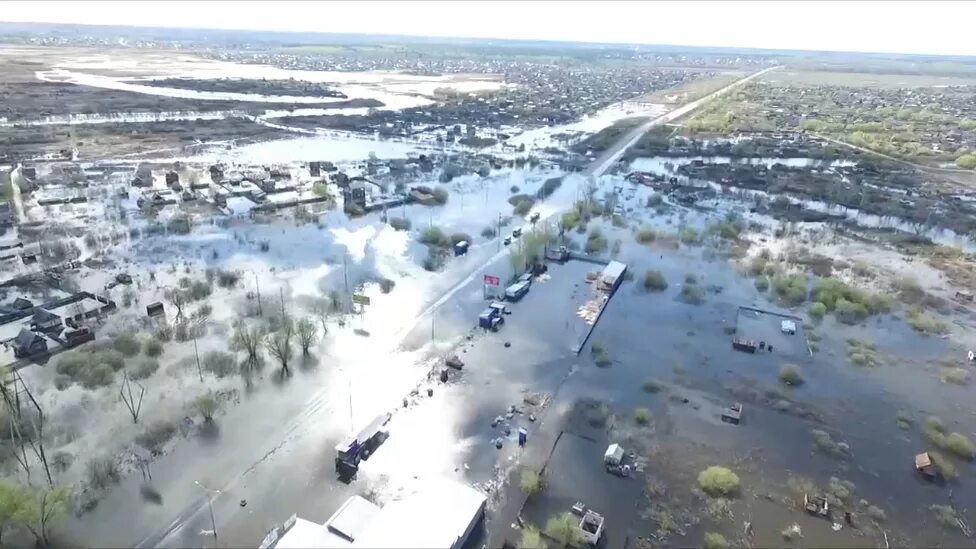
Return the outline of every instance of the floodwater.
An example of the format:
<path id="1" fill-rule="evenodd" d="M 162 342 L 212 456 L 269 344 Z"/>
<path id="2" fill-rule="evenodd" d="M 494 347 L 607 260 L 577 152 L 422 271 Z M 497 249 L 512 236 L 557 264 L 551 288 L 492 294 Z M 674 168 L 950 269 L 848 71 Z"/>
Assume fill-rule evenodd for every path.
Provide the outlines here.
<path id="1" fill-rule="evenodd" d="M 383 109 L 400 110 L 433 104 L 431 97 L 437 89 L 448 88 L 464 93 L 495 90 L 507 86 L 495 75 L 460 75 L 426 76 L 410 75 L 394 72 L 350 72 L 286 70 L 264 65 L 241 65 L 229 63 L 191 64 L 191 69 L 174 68 L 162 71 L 166 76 L 195 79 L 235 78 L 242 79 L 292 79 L 300 81 L 333 84 L 335 88 L 345 94 L 347 98 L 318 96 L 280 96 L 245 93 L 204 91 L 143 85 L 138 82 L 152 79 L 152 76 L 132 77 L 113 77 L 60 68 L 36 72 L 39 80 L 51 82 L 64 82 L 93 87 L 159 96 L 189 99 L 253 102 L 276 104 L 322 104 L 337 103 L 353 99 L 374 99 L 383 103 Z"/>
<path id="2" fill-rule="evenodd" d="M 722 260 L 708 260 L 699 249 L 659 250 L 636 245 L 629 230 L 603 226 L 608 239 L 622 241 L 619 259 L 629 264 L 638 281 L 624 284 L 612 300 L 590 339 L 607 349 L 614 362 L 609 369 L 596 368 L 588 358 L 590 346 L 583 349 L 580 362 L 589 362 L 561 389 L 564 396 L 574 395 L 606 399 L 625 422 L 636 406 L 648 407 L 672 431 L 658 443 L 666 447 L 669 437 L 697 441 L 712 449 L 703 452 L 726 464 L 731 456 L 744 456 L 758 449 L 762 460 L 753 490 L 763 492 L 772 483 L 785 483 L 787 472 L 812 478 L 822 485 L 832 475 L 855 482 L 858 497 L 885 508 L 893 524 L 904 525 L 904 534 L 920 544 L 961 542 L 933 523 L 928 505 L 947 503 L 948 490 L 913 481 L 911 457 L 926 447 L 917 431 L 904 432 L 895 425 L 895 413 L 902 408 L 921 421 L 925 414 L 935 414 L 972 436 L 965 426 L 973 410 L 945 401 L 971 393 L 971 389 L 945 385 L 917 362 L 945 356 L 946 342 L 917 335 L 902 321 L 888 318 L 867 320 L 864 327 L 851 328 L 828 319 L 814 329 L 822 337 L 821 350 L 811 358 L 803 353 L 749 355 L 732 351 L 725 328 L 734 322 L 739 304 L 779 309 Z M 866 370 L 846 364 L 845 338 L 857 337 L 876 342 L 882 352 L 905 360 Z M 853 458 L 840 460 L 813 451 L 810 429 L 824 428 L 853 446 Z M 825 425 L 776 411 L 761 399 L 766 389 L 776 389 L 797 408 L 817 411 Z M 686 273 L 696 274 L 702 287 L 721 286 L 719 294 L 706 292 L 706 303 L 696 306 L 677 300 Z M 785 361 L 800 364 L 806 381 L 798 390 L 783 389 L 777 380 L 778 369 Z M 717 418 L 719 408 L 735 400 L 746 402 L 747 417 L 738 428 L 720 423 Z M 646 268 L 661 269 L 670 286 L 665 292 L 649 293 L 639 289 L 641 276 Z M 639 389 L 647 379 L 657 379 L 674 394 L 691 399 L 689 403 L 668 399 L 668 390 L 650 396 Z M 976 491 L 961 484 L 954 488 L 953 497 L 959 509 L 976 505 Z M 759 519 L 755 528 L 784 528 L 788 524 L 768 524 Z M 743 387 L 753 387 L 760 397 L 757 402 Z M 964 462 L 959 464 L 964 478 L 972 468 Z M 667 478 L 670 472 L 655 469 L 655 474 Z"/>
<path id="3" fill-rule="evenodd" d="M 538 128 L 524 131 L 506 140 L 505 144 L 517 147 L 524 144 L 526 148 L 542 149 L 561 145 L 555 137 L 561 134 L 573 134 L 575 138 L 579 138 L 586 134 L 596 133 L 620 120 L 631 117 L 655 118 L 665 113 L 668 109 L 667 105 L 627 102 L 623 102 L 609 106 L 583 118 L 578 121 L 567 124 Z"/>
<path id="4" fill-rule="evenodd" d="M 894 229 L 904 233 L 924 236 L 939 244 L 959 247 L 967 252 L 976 252 L 976 243 L 967 235 L 961 235 L 950 229 L 934 226 L 921 227 L 917 224 L 897 216 L 882 216 L 863 212 L 859 209 L 815 200 L 801 199 L 779 194 L 772 194 L 762 190 L 741 188 L 712 181 L 696 180 L 717 191 L 726 191 L 772 200 L 781 197 L 788 199 L 791 203 L 801 205 L 806 209 L 842 217 L 860 227 Z M 696 161 L 721 164 L 736 163 L 771 166 L 781 164 L 791 167 L 801 167 L 828 168 L 852 166 L 855 162 L 842 160 L 826 161 L 810 158 L 762 158 L 734 159 L 727 157 L 693 157 L 661 157 L 639 158 L 632 161 L 630 166 L 633 170 L 650 172 L 665 175 L 675 174 L 678 167 Z"/>
<path id="5" fill-rule="evenodd" d="M 381 159 L 401 158 L 427 150 L 422 145 L 388 140 L 381 140 L 358 136 L 351 134 L 338 135 L 334 132 L 329 136 L 312 135 L 305 137 L 268 141 L 250 144 L 227 150 L 214 150 L 182 160 L 189 162 L 211 163 L 219 161 L 255 164 L 319 161 L 341 162 L 362 160 L 372 154 Z"/>

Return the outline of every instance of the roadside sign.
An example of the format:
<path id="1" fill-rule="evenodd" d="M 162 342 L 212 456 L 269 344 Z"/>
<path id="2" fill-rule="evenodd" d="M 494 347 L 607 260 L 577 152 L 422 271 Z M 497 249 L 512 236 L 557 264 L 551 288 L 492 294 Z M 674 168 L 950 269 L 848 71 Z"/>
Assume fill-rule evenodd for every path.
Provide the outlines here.
<path id="1" fill-rule="evenodd" d="M 352 294 L 352 302 L 362 305 L 370 305 L 370 297 L 360 294 Z"/>
<path id="2" fill-rule="evenodd" d="M 485 274 L 484 277 L 484 284 L 490 286 L 500 286 L 500 277 Z"/>

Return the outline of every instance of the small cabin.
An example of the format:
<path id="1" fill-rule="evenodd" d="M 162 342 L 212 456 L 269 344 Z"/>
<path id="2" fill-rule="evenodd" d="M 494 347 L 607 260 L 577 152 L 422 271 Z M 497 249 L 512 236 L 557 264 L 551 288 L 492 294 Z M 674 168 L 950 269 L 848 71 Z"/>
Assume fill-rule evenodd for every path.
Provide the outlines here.
<path id="1" fill-rule="evenodd" d="M 159 316 L 164 314 L 164 305 L 160 302 L 156 302 L 149 304 L 146 308 L 148 317 L 154 317 Z"/>
<path id="2" fill-rule="evenodd" d="M 936 477 L 938 473 L 938 470 L 933 462 L 928 452 L 923 452 L 915 456 L 915 469 L 918 473 L 930 478 Z"/>

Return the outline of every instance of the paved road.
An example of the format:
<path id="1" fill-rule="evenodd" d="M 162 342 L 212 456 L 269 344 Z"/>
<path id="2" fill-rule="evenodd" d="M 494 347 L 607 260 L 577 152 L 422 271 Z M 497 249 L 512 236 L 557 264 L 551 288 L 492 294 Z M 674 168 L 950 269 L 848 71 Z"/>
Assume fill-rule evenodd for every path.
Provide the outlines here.
<path id="1" fill-rule="evenodd" d="M 336 387 L 332 386 L 317 394 L 299 414 L 294 425 L 282 435 L 284 439 L 276 448 L 277 454 L 287 454 L 273 463 L 262 460 L 236 475 L 220 489 L 222 493 L 211 500 L 218 513 L 218 522 L 218 532 L 236 530 L 241 539 L 249 537 L 254 544 L 267 529 L 235 511 L 237 495 L 245 485 L 249 494 L 260 494 L 267 500 L 262 506 L 284 506 L 282 518 L 297 507 L 296 498 L 320 503 L 326 498 L 341 500 L 354 491 L 353 487 L 327 482 L 328 488 L 322 488 L 322 483 L 310 481 L 309 477 L 325 476 L 321 468 L 329 469 L 330 460 L 322 460 L 320 444 L 308 441 L 309 435 L 295 434 L 301 422 L 320 421 L 331 412 L 327 410 L 330 401 L 336 402 Z M 483 273 L 493 269 L 499 272 L 504 270 L 493 266 L 505 260 L 509 250 L 503 248 L 472 269 L 458 283 L 447 290 L 385 344 L 379 344 L 386 349 L 373 348 L 371 355 L 379 361 L 396 353 L 401 341 L 417 326 L 427 326 L 431 317 L 462 291 L 465 295 L 454 304 L 460 308 L 472 299 L 480 299 L 480 292 L 471 290 Z M 172 547 L 198 544 L 211 525 L 207 498 L 201 498 L 185 508 L 154 533 L 138 543 L 138 547 Z M 643 133 L 655 126 L 668 123 L 695 110 L 712 99 L 773 69 L 757 72 L 702 98 L 652 120 L 630 132 L 594 162 L 584 175 L 598 176 L 604 174 Z M 538 208 L 544 219 L 552 219 L 563 210 L 549 201 Z M 306 516 L 313 520 L 323 520 L 329 515 L 322 509 L 323 516 Z M 248 505 L 247 513 L 256 512 L 255 505 Z M 256 469 L 259 465 L 265 468 L 263 474 Z M 290 440 L 293 444 L 291 450 L 285 447 Z M 221 546 L 231 541 L 224 537 Z M 306 440 L 295 441 L 298 436 Z"/>

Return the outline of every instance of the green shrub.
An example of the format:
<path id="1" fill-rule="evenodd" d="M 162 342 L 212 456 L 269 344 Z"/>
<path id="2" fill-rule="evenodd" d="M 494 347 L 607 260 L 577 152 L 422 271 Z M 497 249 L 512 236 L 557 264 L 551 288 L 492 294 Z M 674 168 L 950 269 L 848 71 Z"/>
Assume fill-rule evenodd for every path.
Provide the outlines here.
<path id="1" fill-rule="evenodd" d="M 756 256 L 751 260 L 749 265 L 747 271 L 749 275 L 755 277 L 764 274 L 767 264 L 767 259 L 761 256 Z"/>
<path id="2" fill-rule="evenodd" d="M 113 342 L 114 349 L 126 356 L 133 356 L 139 353 L 140 349 L 140 344 L 136 337 L 130 334 L 119 334 Z"/>
<path id="3" fill-rule="evenodd" d="M 782 303 L 788 306 L 796 306 L 802 304 L 806 299 L 807 295 L 806 280 L 804 276 L 800 275 L 789 275 L 785 276 L 777 276 L 773 278 L 772 284 L 777 296 Z"/>
<path id="4" fill-rule="evenodd" d="M 944 527 L 954 530 L 960 529 L 959 523 L 961 519 L 956 511 L 952 506 L 946 505 L 935 504 L 928 507 L 934 514 L 937 521 Z"/>
<path id="5" fill-rule="evenodd" d="M 436 226 L 430 226 L 421 233 L 420 240 L 421 243 L 429 246 L 446 247 L 450 245 L 449 241 L 443 230 Z"/>
<path id="6" fill-rule="evenodd" d="M 219 378 L 222 378 L 236 373 L 238 369 L 235 357 L 231 353 L 219 351 L 209 351 L 202 357 L 202 366 L 204 370 L 210 372 Z"/>
<path id="7" fill-rule="evenodd" d="M 698 474 L 698 485 L 705 493 L 711 496 L 728 496 L 733 495 L 738 491 L 739 485 L 739 477 L 729 469 L 721 466 L 710 466 Z"/>
<path id="8" fill-rule="evenodd" d="M 816 319 L 821 319 L 826 313 L 826 307 L 823 303 L 819 302 L 815 302 L 810 305 L 808 311 L 810 316 Z"/>
<path id="9" fill-rule="evenodd" d="M 149 377 L 159 369 L 159 362 L 153 359 L 147 358 L 138 361 L 129 368 L 129 377 L 134 380 L 141 380 Z"/>
<path id="10" fill-rule="evenodd" d="M 432 198 L 434 203 L 441 205 L 446 204 L 449 198 L 449 194 L 447 190 L 442 188 L 434 188 L 432 194 Z"/>
<path id="11" fill-rule="evenodd" d="M 688 244 L 692 244 L 698 242 L 699 238 L 699 234 L 697 230 L 691 227 L 683 227 L 679 233 L 679 237 L 682 243 Z"/>
<path id="12" fill-rule="evenodd" d="M 482 229 L 481 235 L 483 238 L 490 239 L 495 238 L 497 232 L 494 227 L 489 226 Z"/>
<path id="13" fill-rule="evenodd" d="M 653 379 L 649 379 L 642 384 L 643 391 L 652 394 L 660 392 L 663 388 L 663 385 L 658 381 Z"/>
<path id="14" fill-rule="evenodd" d="M 693 273 L 689 273 L 685 275 L 684 279 L 684 283 L 687 284 L 696 284 L 698 280 L 697 279 L 696 275 L 692 274 Z"/>
<path id="15" fill-rule="evenodd" d="M 643 244 L 647 244 L 653 242 L 656 238 L 656 233 L 653 228 L 647 227 L 642 227 L 636 234 L 635 238 L 637 242 Z"/>
<path id="16" fill-rule="evenodd" d="M 798 366 L 791 364 L 785 364 L 780 368 L 779 375 L 779 380 L 786 385 L 796 387 L 801 386 L 804 382 L 800 368 Z"/>
<path id="17" fill-rule="evenodd" d="M 922 431 L 926 439 L 935 446 L 939 448 L 944 448 L 946 444 L 945 429 L 944 425 L 941 419 L 935 416 L 930 416 L 926 421 Z"/>
<path id="18" fill-rule="evenodd" d="M 768 289 L 770 284 L 768 278 L 764 276 L 759 276 L 761 277 L 756 278 L 754 284 L 756 289 L 761 292 L 766 292 Z"/>
<path id="19" fill-rule="evenodd" d="M 963 459 L 970 460 L 974 459 L 974 446 L 967 437 L 958 432 L 954 432 L 945 437 L 945 445 L 947 450 L 957 456 Z"/>
<path id="20" fill-rule="evenodd" d="M 694 284 L 686 284 L 681 287 L 680 298 L 684 301 L 690 304 L 699 305 L 705 302 L 703 291 L 696 285 Z"/>
<path id="21" fill-rule="evenodd" d="M 850 448 L 847 443 L 834 441 L 831 435 L 825 431 L 819 429 L 815 429 L 810 431 L 815 447 L 822 452 L 833 455 L 835 457 L 845 457 L 850 455 Z"/>
<path id="22" fill-rule="evenodd" d="M 640 425 L 645 425 L 649 423 L 650 417 L 650 413 L 648 409 L 644 408 L 636 408 L 634 411 L 634 421 Z"/>
<path id="23" fill-rule="evenodd" d="M 154 339 L 147 339 L 143 344 L 143 351 L 147 356 L 155 358 L 161 355 L 163 351 L 163 347 L 162 343 Z"/>
<path id="24" fill-rule="evenodd" d="M 411 222 L 408 218 L 404 217 L 389 217 L 389 223 L 392 228 L 398 231 L 409 231 L 412 225 Z"/>
<path id="25" fill-rule="evenodd" d="M 560 226 L 562 229 L 567 231 L 572 229 L 580 224 L 582 220 L 579 212 L 574 209 L 562 215 L 560 219 Z"/>
<path id="26" fill-rule="evenodd" d="M 728 549 L 728 543 L 725 537 L 719 533 L 711 532 L 706 532 L 704 538 L 703 549 Z"/>
<path id="27" fill-rule="evenodd" d="M 934 467 L 937 469 L 942 476 L 948 479 L 953 479 L 958 476 L 958 472 L 954 464 L 939 452 L 930 449 L 928 453 Z"/>
<path id="28" fill-rule="evenodd" d="M 452 246 L 460 242 L 464 241 L 469 243 L 469 244 L 473 241 L 471 236 L 466 233 L 459 232 L 451 235 L 449 240 Z"/>
<path id="29" fill-rule="evenodd" d="M 535 526 L 527 525 L 522 528 L 518 545 L 518 549 L 547 549 L 547 546 L 543 539 L 540 531 Z"/>
<path id="30" fill-rule="evenodd" d="M 584 539 L 581 531 L 578 525 L 578 518 L 569 512 L 565 512 L 558 516 L 548 520 L 546 525 L 545 532 L 546 536 L 556 541 L 562 547 L 578 547 L 583 545 Z"/>
<path id="31" fill-rule="evenodd" d="M 176 433 L 176 426 L 171 422 L 159 421 L 150 425 L 141 433 L 135 437 L 135 442 L 144 448 L 150 451 L 153 455 L 157 455 L 161 453 L 165 445 Z"/>
<path id="32" fill-rule="evenodd" d="M 189 288 L 189 295 L 192 300 L 199 300 L 204 299 L 210 296 L 212 292 L 212 285 L 205 281 L 194 281 Z"/>
<path id="33" fill-rule="evenodd" d="M 526 216 L 532 208 L 534 204 L 530 201 L 524 201 L 517 203 L 513 210 L 514 214 L 521 216 Z"/>
<path id="34" fill-rule="evenodd" d="M 959 385 L 967 385 L 969 380 L 969 370 L 964 368 L 952 366 L 950 367 L 946 366 L 941 369 L 941 380 L 945 383 L 951 383 Z"/>
<path id="35" fill-rule="evenodd" d="M 114 380 L 114 376 L 115 372 L 109 364 L 104 363 L 93 364 L 79 372 L 78 380 L 86 389 L 92 389 L 112 384 Z"/>
<path id="36" fill-rule="evenodd" d="M 598 228 L 593 228 L 588 235 L 584 250 L 588 253 L 596 253 L 605 251 L 608 246 L 608 240 L 603 236 L 602 231 Z"/>
<path id="37" fill-rule="evenodd" d="M 643 285 L 646 290 L 655 291 L 662 291 L 668 288 L 668 284 L 663 274 L 658 270 L 648 270 L 645 274 Z"/>
<path id="38" fill-rule="evenodd" d="M 445 255 L 435 247 L 432 246 L 428 248 L 428 253 L 422 263 L 422 267 L 427 271 L 431 272 L 435 272 L 442 268 L 445 262 Z"/>
<path id="39" fill-rule="evenodd" d="M 911 418 L 908 413 L 903 410 L 899 410 L 896 416 L 896 423 L 899 428 L 903 430 L 907 430 L 911 428 L 913 422 Z"/>
<path id="40" fill-rule="evenodd" d="M 945 322 L 933 317 L 926 315 L 916 308 L 907 313 L 907 322 L 913 329 L 923 335 L 938 334 L 943 334 L 948 333 L 949 329 Z"/>
<path id="41" fill-rule="evenodd" d="M 869 518 L 875 521 L 880 522 L 885 522 L 887 517 L 884 510 L 874 505 L 870 505 L 865 511 Z"/>
<path id="42" fill-rule="evenodd" d="M 541 480 L 539 474 L 531 470 L 527 469 L 522 471 L 520 478 L 520 488 L 528 497 L 540 491 L 541 487 Z"/>
<path id="43" fill-rule="evenodd" d="M 651 208 L 659 206 L 663 203 L 663 196 L 659 193 L 655 193 L 647 197 L 646 206 Z"/>

